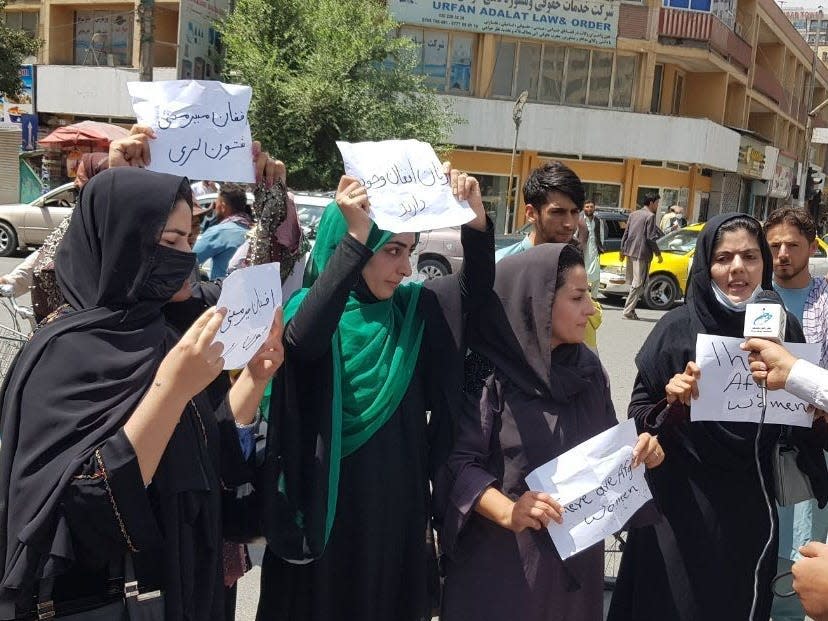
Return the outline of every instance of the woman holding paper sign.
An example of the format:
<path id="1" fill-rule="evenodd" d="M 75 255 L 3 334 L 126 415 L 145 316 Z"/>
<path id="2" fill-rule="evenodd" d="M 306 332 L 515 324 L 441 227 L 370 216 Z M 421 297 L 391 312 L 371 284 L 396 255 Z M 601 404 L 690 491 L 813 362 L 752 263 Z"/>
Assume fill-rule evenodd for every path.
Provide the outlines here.
<path id="1" fill-rule="evenodd" d="M 224 618 L 224 589 L 221 552 L 224 490 L 233 492 L 249 478 L 242 453 L 250 446 L 250 430 L 237 427 L 252 422 L 265 386 L 282 361 L 281 322 L 275 321 L 271 335 L 215 410 L 204 391 L 223 369 L 222 348 L 212 343 L 224 313 L 210 308 L 181 338 L 163 314 L 168 303 L 190 297 L 188 278 L 196 261 L 186 240 L 190 231 L 192 196 L 187 179 L 130 167 L 103 172 L 88 183 L 57 254 L 56 273 L 67 304 L 40 326 L 15 362 L 2 391 L 2 447 L 0 451 L 0 572 L 0 619 L 29 618 L 35 603 L 52 600 L 60 618 L 73 610 L 81 616 L 109 602 L 122 599 L 125 559 L 132 558 L 140 592 L 160 590 L 163 599 L 151 594 L 129 600 L 140 606 L 160 606 L 167 621 L 189 619 L 212 621 Z M 56 579 L 44 593 L 44 578 Z"/>
<path id="2" fill-rule="evenodd" d="M 494 291 L 496 295 L 470 323 L 470 342 L 473 349 L 493 362 L 495 370 L 487 380 L 479 402 L 469 402 L 457 424 L 457 438 L 444 475 L 435 486 L 435 494 L 446 508 L 440 536 L 446 555 L 446 578 L 441 619 L 445 621 L 600 621 L 603 617 L 603 544 L 598 544 L 562 562 L 545 527 L 552 521 L 561 522 L 562 506 L 547 494 L 528 489 L 525 478 L 533 470 L 617 423 L 606 374 L 597 356 L 583 342 L 588 319 L 594 312 L 582 254 L 568 244 L 543 244 L 498 262 Z M 635 448 L 633 465 L 658 466 L 665 457 L 656 439 L 644 432 Z"/>
<path id="3" fill-rule="evenodd" d="M 450 450 L 452 415 L 461 407 L 464 345 L 463 315 L 487 299 L 494 275 L 493 227 L 486 217 L 477 180 L 450 169 L 451 186 L 458 199 L 467 199 L 476 217 L 461 229 L 465 261 L 460 274 L 422 283 L 400 284 L 411 272 L 409 256 L 416 246 L 415 233 L 392 234 L 379 229 L 369 218 L 366 189 L 351 177 L 342 177 L 334 203 L 327 207 L 319 226 L 303 289 L 286 304 L 286 365 L 274 381 L 265 469 L 265 528 L 269 546 L 263 561 L 259 620 L 370 621 L 410 621 L 430 619 L 437 583 L 433 545 L 427 543 L 431 511 L 429 478 Z"/>
<path id="4" fill-rule="evenodd" d="M 612 621 L 694 621 L 702 619 L 748 619 L 754 596 L 754 570 L 770 535 L 769 510 L 762 491 L 753 452 L 757 429 L 756 423 L 690 422 L 690 407 L 698 392 L 699 369 L 694 360 L 698 333 L 742 337 L 746 305 L 763 289 L 772 289 L 772 256 L 759 222 L 739 213 L 720 215 L 710 220 L 699 235 L 689 280 L 686 304 L 669 312 L 659 321 L 636 357 L 638 374 L 628 413 L 640 430 L 657 433 L 669 456 L 663 467 L 648 474 L 652 494 L 664 517 L 656 525 L 631 530 L 625 548 L 609 616 Z M 821 505 L 828 499 L 828 484 L 822 450 L 805 442 L 810 430 L 794 429 L 795 437 L 801 438 L 798 466 L 808 474 Z M 755 621 L 768 620 L 772 598 L 770 585 L 776 569 L 775 541 L 761 564 Z M 759 438 L 761 471 L 775 512 L 770 456 L 780 434 L 780 426 L 765 424 Z M 785 340 L 799 342 L 804 340 L 800 325 L 789 313 Z"/>

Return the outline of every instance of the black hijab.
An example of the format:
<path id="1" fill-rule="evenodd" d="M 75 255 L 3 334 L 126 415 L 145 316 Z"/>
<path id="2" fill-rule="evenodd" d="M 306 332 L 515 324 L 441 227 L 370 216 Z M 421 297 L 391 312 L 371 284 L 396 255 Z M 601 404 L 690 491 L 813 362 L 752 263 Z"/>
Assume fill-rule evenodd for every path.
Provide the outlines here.
<path id="1" fill-rule="evenodd" d="M 180 287 L 194 268 L 195 256 L 157 243 L 178 193 L 189 188 L 187 179 L 133 168 L 117 168 L 97 174 L 81 191 L 79 204 L 56 256 L 57 281 L 71 309 L 66 314 L 38 329 L 19 357 L 2 390 L 2 447 L 0 453 L 0 560 L 3 576 L 0 585 L 0 600 L 9 601 L 40 577 L 63 574 L 74 559 L 71 533 L 59 512 L 60 498 L 68 483 L 99 445 L 118 432 L 139 403 L 174 338 L 163 317 L 162 307 Z"/>

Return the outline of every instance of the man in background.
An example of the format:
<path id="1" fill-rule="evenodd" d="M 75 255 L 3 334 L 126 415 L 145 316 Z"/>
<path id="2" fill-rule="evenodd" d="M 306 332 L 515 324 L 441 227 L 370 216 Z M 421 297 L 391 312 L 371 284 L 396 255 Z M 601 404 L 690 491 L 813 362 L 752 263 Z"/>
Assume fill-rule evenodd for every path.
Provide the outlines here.
<path id="1" fill-rule="evenodd" d="M 660 199 L 659 195 L 655 193 L 647 193 L 644 198 L 644 205 L 638 210 L 631 213 L 627 221 L 627 226 L 622 237 L 619 255 L 622 262 L 628 258 L 626 269 L 626 280 L 631 286 L 623 312 L 623 318 L 633 320 L 639 319 L 635 311 L 638 303 L 643 294 L 649 271 L 650 263 L 654 255 L 662 262 L 661 252 L 656 243 L 660 235 L 660 231 L 655 222 L 655 214 L 658 210 Z"/>

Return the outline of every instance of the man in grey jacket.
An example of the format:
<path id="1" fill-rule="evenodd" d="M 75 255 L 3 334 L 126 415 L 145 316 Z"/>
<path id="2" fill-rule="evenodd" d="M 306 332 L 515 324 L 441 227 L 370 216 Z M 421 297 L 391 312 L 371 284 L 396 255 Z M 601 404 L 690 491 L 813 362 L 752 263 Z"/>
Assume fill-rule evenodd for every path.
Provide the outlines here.
<path id="1" fill-rule="evenodd" d="M 622 237 L 620 253 L 620 260 L 628 259 L 626 269 L 626 281 L 632 284 L 628 295 L 623 313 L 625 319 L 638 319 L 635 309 L 643 293 L 649 270 L 651 260 L 654 255 L 662 262 L 661 254 L 656 242 L 660 235 L 655 218 L 655 214 L 658 210 L 660 198 L 658 194 L 649 193 L 644 196 L 644 206 L 640 209 L 631 213 L 627 221 L 627 226 Z"/>

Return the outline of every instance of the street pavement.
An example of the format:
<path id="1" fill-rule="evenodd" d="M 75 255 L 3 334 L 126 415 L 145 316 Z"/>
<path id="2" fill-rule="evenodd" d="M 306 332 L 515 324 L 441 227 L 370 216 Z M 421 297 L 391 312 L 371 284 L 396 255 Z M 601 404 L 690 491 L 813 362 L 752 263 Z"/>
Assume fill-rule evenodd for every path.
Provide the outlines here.
<path id="1" fill-rule="evenodd" d="M 640 321 L 622 320 L 622 300 L 601 299 L 603 306 L 603 323 L 598 332 L 598 346 L 601 359 L 609 374 L 614 405 L 619 420 L 625 420 L 628 405 L 636 374 L 634 358 L 653 326 L 664 313 L 640 308 L 637 311 Z M 236 618 L 240 621 L 254 621 L 259 589 L 262 546 L 251 546 L 251 557 L 255 566 L 239 582 Z M 24 258 L 20 257 L 0 258 L 0 274 L 6 274 Z M 0 324 L 10 326 L 9 319 L 0 308 Z M 28 304 L 28 296 L 20 300 Z"/>

